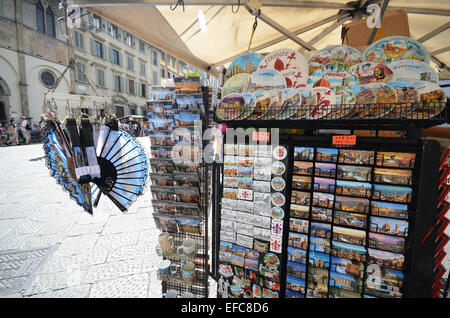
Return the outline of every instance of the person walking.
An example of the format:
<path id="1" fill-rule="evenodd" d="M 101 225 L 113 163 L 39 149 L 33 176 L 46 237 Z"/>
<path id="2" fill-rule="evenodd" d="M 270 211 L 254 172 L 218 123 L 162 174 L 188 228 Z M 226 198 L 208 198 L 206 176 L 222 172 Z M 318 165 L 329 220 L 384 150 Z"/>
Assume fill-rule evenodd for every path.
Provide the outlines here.
<path id="1" fill-rule="evenodd" d="M 4 126 L 0 123 L 0 147 L 6 147 L 6 146 L 3 142 L 5 139 L 6 141 L 8 134 L 7 136 L 7 131 Z"/>
<path id="2" fill-rule="evenodd" d="M 7 133 L 9 137 L 9 139 L 7 142 L 8 146 L 11 142 L 12 143 L 16 145 L 19 145 L 18 134 L 18 127 L 16 123 L 15 122 L 15 118 L 11 118 L 10 120 L 10 124 L 8 128 Z"/>
<path id="3" fill-rule="evenodd" d="M 25 144 L 29 144 L 31 140 L 31 130 L 32 130 L 30 122 L 29 122 L 25 116 L 22 116 L 21 118 L 22 120 L 21 125 L 21 129 L 22 135 L 25 140 Z"/>

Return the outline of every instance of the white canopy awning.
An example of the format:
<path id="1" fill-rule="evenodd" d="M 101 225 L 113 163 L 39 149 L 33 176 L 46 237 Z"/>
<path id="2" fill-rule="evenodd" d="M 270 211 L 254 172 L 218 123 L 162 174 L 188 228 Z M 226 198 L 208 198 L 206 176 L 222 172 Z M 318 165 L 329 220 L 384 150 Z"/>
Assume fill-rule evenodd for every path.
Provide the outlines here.
<path id="1" fill-rule="evenodd" d="M 212 67 L 212 72 L 216 73 L 216 66 L 229 63 L 233 58 L 247 51 L 255 17 L 247 10 L 255 0 L 184 0 L 184 7 L 180 4 L 173 10 L 178 0 L 68 0 L 68 4 L 78 4 L 122 26 L 130 32 L 179 59 L 207 71 Z M 349 2 L 336 0 L 317 1 L 259 0 L 261 4 L 261 14 L 251 47 L 255 52 L 266 53 L 279 48 L 291 48 L 304 51 L 305 55 L 309 57 L 311 49 L 318 50 L 330 45 L 341 44 L 341 24 L 350 21 L 359 8 L 365 8 L 367 4 L 387 2 L 387 10 L 403 9 L 408 12 L 411 37 L 422 42 L 432 57 L 432 66 L 437 69 L 447 68 L 441 73 L 441 78 L 449 78 L 447 66 L 450 65 L 450 32 L 449 28 L 450 0 L 432 0 L 428 1 L 416 0 L 362 0 Z M 207 28 L 205 33 L 201 32 L 198 17 L 198 10 L 204 11 Z"/>

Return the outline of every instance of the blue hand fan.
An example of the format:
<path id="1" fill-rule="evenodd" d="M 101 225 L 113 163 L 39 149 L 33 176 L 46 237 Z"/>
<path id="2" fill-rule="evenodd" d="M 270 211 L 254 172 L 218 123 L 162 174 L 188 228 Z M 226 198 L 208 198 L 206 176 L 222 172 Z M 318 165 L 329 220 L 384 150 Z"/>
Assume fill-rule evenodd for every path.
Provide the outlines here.
<path id="1" fill-rule="evenodd" d="M 85 211 L 92 214 L 92 206 L 90 184 L 80 184 L 76 181 L 75 172 L 75 166 L 70 148 L 67 139 L 58 123 L 50 120 L 47 125 L 46 135 L 44 142 L 44 146 L 46 165 L 49 169 L 51 174 L 56 180 L 70 195 Z"/>

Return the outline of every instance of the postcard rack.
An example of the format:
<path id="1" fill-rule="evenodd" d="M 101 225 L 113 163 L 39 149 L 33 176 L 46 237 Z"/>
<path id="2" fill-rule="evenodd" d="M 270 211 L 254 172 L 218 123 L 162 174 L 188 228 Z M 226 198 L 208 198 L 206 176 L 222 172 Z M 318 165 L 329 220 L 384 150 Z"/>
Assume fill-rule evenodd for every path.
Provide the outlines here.
<path id="1" fill-rule="evenodd" d="M 284 217 L 280 225 L 282 229 L 281 246 L 279 257 L 279 284 L 268 284 L 272 289 L 266 293 L 262 297 L 383 297 L 432 297 L 434 274 L 435 233 L 430 233 L 427 241 L 422 240 L 431 226 L 436 224 L 438 199 L 437 191 L 440 151 L 438 142 L 421 139 L 423 128 L 448 122 L 448 103 L 439 115 L 429 119 L 295 119 L 273 120 L 222 120 L 215 118 L 218 123 L 226 123 L 227 128 L 262 128 L 272 134 L 276 131 L 279 136 L 279 143 L 286 151 L 285 159 L 286 171 L 281 175 L 286 185 L 281 193 L 286 197 L 282 206 Z M 327 208 L 313 203 L 314 192 L 323 192 L 342 197 L 353 196 L 341 191 L 352 191 L 343 186 L 338 191 L 336 183 L 346 180 L 336 172 L 332 175 L 315 175 L 317 163 L 327 162 L 317 157 L 320 148 L 333 149 L 337 153 L 336 161 L 331 162 L 338 168 L 342 165 L 356 168 L 361 164 L 349 161 L 339 162 L 341 153 L 362 151 L 373 153 L 372 161 L 363 165 L 371 170 L 368 183 L 380 189 L 399 185 L 382 179 L 374 173 L 375 169 L 402 169 L 410 172 L 406 186 L 412 189 L 406 206 L 407 216 L 392 219 L 399 228 L 387 231 L 375 219 L 391 219 L 384 214 L 393 207 L 386 205 L 386 211 L 377 209 L 374 201 L 389 204 L 397 201 L 380 190 L 363 196 L 368 205 L 364 212 L 356 213 L 346 210 L 334 200 Z M 236 243 L 223 242 L 223 222 L 230 228 L 229 216 L 223 218 L 223 200 L 229 184 L 225 185 L 227 162 L 213 164 L 212 218 L 216 221 L 213 228 L 212 274 L 215 279 L 228 289 L 224 297 L 252 297 L 253 286 L 264 284 L 265 280 L 255 280 L 254 272 L 247 270 L 246 258 L 242 269 L 227 257 L 235 258 L 234 250 L 239 251 Z M 310 194 L 309 210 L 302 216 L 292 206 L 297 197 L 293 198 L 293 191 L 299 191 L 293 182 L 296 147 L 313 148 L 313 157 L 302 161 L 312 162 L 312 169 L 305 176 L 309 177 L 308 190 L 299 190 Z M 322 129 L 346 129 L 353 133 L 357 130 L 404 130 L 408 132 L 400 138 L 357 137 L 356 145 L 344 146 L 333 145 L 332 138 L 337 132 L 319 133 Z M 377 156 L 383 153 L 406 153 L 415 155 L 415 164 L 408 168 L 393 167 L 383 161 L 377 162 Z M 345 250 L 345 236 L 340 236 L 341 228 L 361 231 L 364 257 L 350 250 Z M 391 252 L 399 247 L 385 247 L 381 241 L 375 241 L 374 236 L 384 237 L 387 233 L 404 243 L 401 252 Z M 341 222 L 347 214 L 353 217 L 361 213 L 366 220 L 363 227 L 348 226 Z M 225 153 L 230 144 L 252 145 L 252 134 L 247 134 L 243 140 L 226 141 L 226 135 L 223 136 L 224 156 L 230 156 Z M 330 179 L 335 188 L 325 190 L 318 187 L 315 180 L 317 176 Z M 348 274 L 348 269 L 355 269 L 355 265 L 361 265 L 357 281 Z M 339 258 L 346 258 L 347 270 L 331 262 Z M 304 246 L 305 254 L 291 252 L 294 238 L 298 248 Z M 316 211 L 329 209 L 325 214 L 330 218 L 320 220 L 315 217 L 324 217 L 323 213 L 313 214 L 313 207 Z M 304 134 L 300 135 L 285 128 L 305 129 Z M 402 266 L 395 258 L 395 254 L 403 254 Z M 319 250 L 329 255 L 324 258 L 316 257 Z M 321 239 L 311 248 L 312 236 Z M 291 219 L 302 219 L 307 222 L 295 224 Z M 376 257 L 374 250 L 382 251 L 384 256 Z M 408 224 L 403 233 L 399 224 Z M 391 260 L 382 260 L 386 255 L 390 255 Z M 316 229 L 313 224 L 325 225 Z M 266 241 L 273 244 L 273 236 Z M 324 282 L 318 282 L 316 277 L 322 278 Z M 223 287 L 218 296 L 223 297 Z M 271 234 L 274 225 L 272 217 Z M 325 292 L 316 286 L 322 286 Z M 290 232 L 297 232 L 292 237 Z M 232 287 L 238 284 L 241 288 Z"/>

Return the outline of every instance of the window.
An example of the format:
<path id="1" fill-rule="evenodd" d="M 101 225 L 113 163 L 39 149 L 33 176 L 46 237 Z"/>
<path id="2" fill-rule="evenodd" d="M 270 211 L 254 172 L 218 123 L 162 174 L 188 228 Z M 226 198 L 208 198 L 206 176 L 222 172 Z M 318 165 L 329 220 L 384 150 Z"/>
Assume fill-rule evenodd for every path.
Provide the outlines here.
<path id="1" fill-rule="evenodd" d="M 158 72 L 154 71 L 153 72 L 153 85 L 157 86 L 158 84 Z"/>
<path id="2" fill-rule="evenodd" d="M 55 77 L 51 72 L 47 71 L 44 71 L 40 74 L 40 78 L 43 84 L 48 88 L 53 88 L 53 86 L 55 82 Z"/>
<path id="3" fill-rule="evenodd" d="M 93 48 L 93 55 L 103 58 L 104 54 L 103 49 L 103 44 L 95 40 L 92 41 L 94 47 Z"/>
<path id="4" fill-rule="evenodd" d="M 84 49 L 84 35 L 82 33 L 75 30 L 74 29 L 74 33 L 73 33 L 75 41 L 75 46 L 79 49 L 85 50 Z"/>
<path id="5" fill-rule="evenodd" d="M 173 56 L 172 58 L 172 67 L 175 68 L 176 66 L 176 60 Z"/>
<path id="6" fill-rule="evenodd" d="M 46 14 L 46 34 L 49 36 L 54 37 L 56 36 L 55 27 L 55 21 L 53 12 L 50 7 L 47 7 Z"/>
<path id="7" fill-rule="evenodd" d="M 135 88 L 135 81 L 130 79 L 128 81 L 128 93 L 132 95 L 136 95 Z"/>
<path id="8" fill-rule="evenodd" d="M 171 77 L 171 73 L 169 72 L 167 72 L 167 75 L 170 80 Z"/>
<path id="9" fill-rule="evenodd" d="M 140 74 L 144 76 L 146 75 L 146 63 L 140 62 Z"/>
<path id="10" fill-rule="evenodd" d="M 141 53 L 145 53 L 145 42 L 141 41 L 139 41 L 139 48 Z"/>
<path id="11" fill-rule="evenodd" d="M 113 64 L 120 65 L 120 56 L 118 51 L 114 49 L 111 49 L 111 61 Z"/>
<path id="12" fill-rule="evenodd" d="M 87 82 L 86 73 L 86 65 L 80 62 L 77 62 L 76 65 L 76 75 L 77 81 L 85 83 Z"/>
<path id="13" fill-rule="evenodd" d="M 163 52 L 161 52 L 161 63 L 164 63 L 165 61 L 165 53 Z"/>
<path id="14" fill-rule="evenodd" d="M 141 83 L 141 87 L 140 94 L 141 92 L 140 96 L 142 97 L 146 97 L 147 95 L 147 84 L 143 83 Z"/>
<path id="15" fill-rule="evenodd" d="M 125 32 L 124 33 L 124 41 L 127 45 L 131 47 L 135 47 L 135 40 L 129 33 Z"/>
<path id="16" fill-rule="evenodd" d="M 161 78 L 165 78 L 165 69 L 161 69 Z"/>
<path id="17" fill-rule="evenodd" d="M 128 56 L 127 58 L 128 62 L 128 70 L 134 71 L 134 59 L 132 57 Z"/>
<path id="18" fill-rule="evenodd" d="M 153 50 L 152 51 L 152 64 L 156 66 L 158 66 L 158 59 L 157 52 Z"/>
<path id="19" fill-rule="evenodd" d="M 40 1 L 38 1 L 35 8 L 36 12 L 36 28 L 38 32 L 45 33 L 45 24 L 44 9 Z"/>
<path id="20" fill-rule="evenodd" d="M 136 115 L 136 109 L 133 107 L 134 108 L 130 107 L 130 115 Z"/>
<path id="21" fill-rule="evenodd" d="M 116 39 L 118 39 L 118 27 L 114 25 L 111 24 L 109 30 L 110 36 Z"/>
<path id="22" fill-rule="evenodd" d="M 123 92 L 124 87 L 123 84 L 123 78 L 117 75 L 114 75 L 114 90 L 121 92 Z"/>
<path id="23" fill-rule="evenodd" d="M 99 30 L 101 29 L 102 22 L 101 21 L 101 17 L 95 14 L 93 14 L 93 17 L 92 22 L 94 27 Z"/>
<path id="24" fill-rule="evenodd" d="M 104 70 L 101 69 L 97 69 L 97 83 L 99 87 L 105 87 L 105 75 Z"/>

